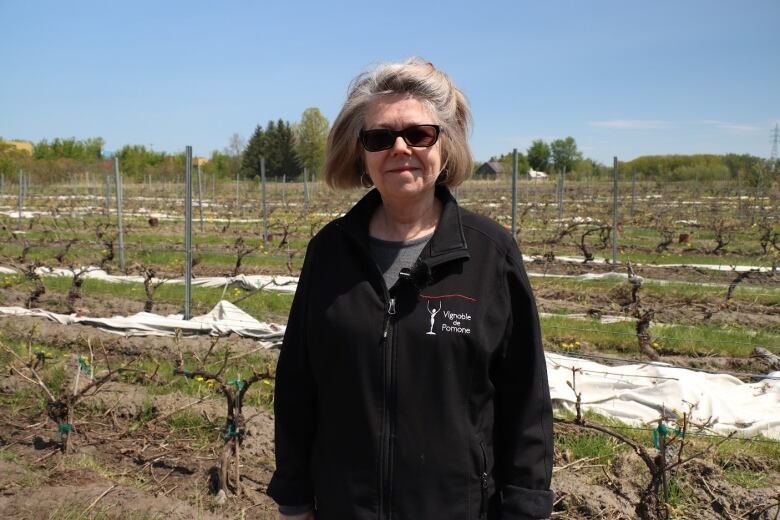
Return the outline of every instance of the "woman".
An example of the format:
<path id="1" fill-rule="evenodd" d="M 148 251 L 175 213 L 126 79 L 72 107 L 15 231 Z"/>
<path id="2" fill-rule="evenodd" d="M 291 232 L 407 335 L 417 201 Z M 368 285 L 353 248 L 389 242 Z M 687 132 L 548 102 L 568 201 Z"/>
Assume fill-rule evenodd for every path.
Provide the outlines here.
<path id="1" fill-rule="evenodd" d="M 464 96 L 445 74 L 429 64 L 415 59 L 400 64 L 385 64 L 356 78 L 328 138 L 325 178 L 335 188 L 375 187 L 344 216 L 328 224 L 309 244 L 278 364 L 275 407 L 277 468 L 267 492 L 280 505 L 280 519 L 350 520 L 507 519 L 546 518 L 551 514 L 552 414 L 537 312 L 518 249 L 511 235 L 496 223 L 458 207 L 447 188 L 461 183 L 473 166 L 467 140 L 471 115 Z"/>

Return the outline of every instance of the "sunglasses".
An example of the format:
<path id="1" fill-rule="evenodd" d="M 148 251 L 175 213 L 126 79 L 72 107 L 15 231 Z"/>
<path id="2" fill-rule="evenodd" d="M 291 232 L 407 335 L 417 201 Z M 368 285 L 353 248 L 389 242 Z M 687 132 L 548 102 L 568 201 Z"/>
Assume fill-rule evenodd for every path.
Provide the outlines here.
<path id="1" fill-rule="evenodd" d="M 402 137 L 406 144 L 412 147 L 431 147 L 437 142 L 440 132 L 440 126 L 429 124 L 411 126 L 400 130 L 381 129 L 361 130 L 359 135 L 359 139 L 364 149 L 369 152 L 376 152 L 386 150 L 393 147 L 397 138 Z"/>

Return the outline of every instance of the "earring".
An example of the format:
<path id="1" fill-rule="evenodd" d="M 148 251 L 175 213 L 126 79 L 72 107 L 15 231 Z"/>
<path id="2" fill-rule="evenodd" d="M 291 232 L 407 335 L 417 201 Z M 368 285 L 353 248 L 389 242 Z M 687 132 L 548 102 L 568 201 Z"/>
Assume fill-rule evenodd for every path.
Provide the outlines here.
<path id="1" fill-rule="evenodd" d="M 372 188 L 374 185 L 370 178 L 366 173 L 367 172 L 363 171 L 360 178 L 360 182 L 363 187 L 369 189 L 367 188 Z"/>

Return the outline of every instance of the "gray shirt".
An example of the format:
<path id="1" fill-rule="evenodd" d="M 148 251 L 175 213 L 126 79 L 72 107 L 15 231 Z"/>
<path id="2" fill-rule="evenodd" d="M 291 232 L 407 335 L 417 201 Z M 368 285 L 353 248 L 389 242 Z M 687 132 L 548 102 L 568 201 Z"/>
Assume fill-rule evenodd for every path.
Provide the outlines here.
<path id="1" fill-rule="evenodd" d="M 372 237 L 369 237 L 369 245 L 370 251 L 380 270 L 384 278 L 388 288 L 392 287 L 398 279 L 401 269 L 406 268 L 411 268 L 418 258 L 423 249 L 430 239 L 432 235 L 432 233 L 423 237 L 405 241 L 388 241 Z"/>

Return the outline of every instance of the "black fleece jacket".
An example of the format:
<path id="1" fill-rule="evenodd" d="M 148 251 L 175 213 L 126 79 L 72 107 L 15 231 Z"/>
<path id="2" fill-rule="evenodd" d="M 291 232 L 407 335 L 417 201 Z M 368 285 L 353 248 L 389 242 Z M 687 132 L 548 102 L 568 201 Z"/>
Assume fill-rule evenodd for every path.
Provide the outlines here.
<path id="1" fill-rule="evenodd" d="M 552 511 L 552 412 L 537 311 L 519 251 L 511 235 L 493 221 L 460 208 L 447 190 L 438 186 L 435 194 L 444 204 L 439 225 L 414 266 L 389 290 L 368 249 L 368 223 L 382 197 L 373 189 L 344 216 L 325 226 L 309 244 L 278 364 L 275 397 L 277 467 L 267 492 L 280 505 L 315 503 L 317 520 L 450 520 L 547 518 Z"/>

